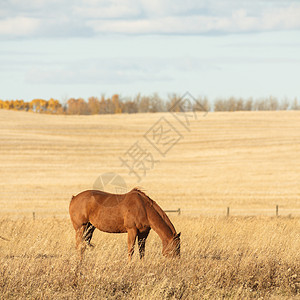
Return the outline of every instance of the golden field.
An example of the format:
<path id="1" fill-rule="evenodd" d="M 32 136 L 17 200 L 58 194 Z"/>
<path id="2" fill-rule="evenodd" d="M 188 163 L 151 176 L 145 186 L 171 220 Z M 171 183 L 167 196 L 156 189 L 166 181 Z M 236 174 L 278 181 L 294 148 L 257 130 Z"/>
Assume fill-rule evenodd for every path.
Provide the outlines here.
<path id="1" fill-rule="evenodd" d="M 161 254 L 161 241 L 155 233 L 151 232 L 147 241 L 145 259 L 140 261 L 136 252 L 131 263 L 127 262 L 127 251 L 126 234 L 107 234 L 96 230 L 93 239 L 96 248 L 88 250 L 81 266 L 78 265 L 74 248 L 74 233 L 67 219 L 38 219 L 34 221 L 25 219 L 12 220 L 4 219 L 0 221 L 0 232 L 9 237 L 10 241 L 0 241 L 0 299 L 179 299 L 248 299 L 252 298 L 277 299 L 299 299 L 299 264 L 300 258 L 299 219 L 287 218 L 222 218 L 174 216 L 172 220 L 176 228 L 182 231 L 181 259 L 165 259 Z"/>
<path id="2" fill-rule="evenodd" d="M 56 115 L 47 115 L 0 110 L 0 235 L 11 241 L 0 240 L 0 298 L 8 299 L 23 298 L 43 299 L 92 298 L 164 299 L 229 298 L 275 298 L 293 299 L 299 297 L 300 201 L 300 111 L 212 113 L 175 117 L 169 113 L 125 115 L 78 116 Z M 93 240 L 97 247 L 88 252 L 82 266 L 77 265 L 74 247 L 74 232 L 68 217 L 68 207 L 71 196 L 83 190 L 92 188 L 97 178 L 108 172 L 119 174 L 126 182 L 127 190 L 140 185 L 163 209 L 181 209 L 181 216 L 169 215 L 176 229 L 182 232 L 182 257 L 178 261 L 164 259 L 161 255 L 161 241 L 152 231 L 146 244 L 146 256 L 144 262 L 140 262 L 136 253 L 132 262 L 128 265 L 126 251 L 126 235 L 107 234 L 96 231 Z M 135 144 L 145 151 L 139 153 L 147 159 L 139 162 L 135 170 L 140 176 L 141 181 L 119 159 L 128 159 Z M 279 205 L 280 218 L 275 218 L 275 205 Z M 114 192 L 115 185 L 104 186 L 108 191 Z M 231 218 L 226 218 L 226 207 L 230 207 Z M 164 130 L 167 134 L 159 136 L 160 130 Z M 33 211 L 36 219 L 32 220 Z"/>
<path id="3" fill-rule="evenodd" d="M 165 209 L 181 208 L 185 214 L 225 215 L 228 205 L 233 215 L 275 215 L 275 205 L 279 205 L 281 215 L 300 214 L 300 112 L 287 111 L 281 112 L 246 112 L 197 114 L 197 118 L 188 118 L 190 123 L 187 129 L 169 113 L 152 114 L 83 116 L 47 115 L 0 110 L 0 133 L 1 137 L 0 158 L 0 212 L 6 216 L 31 216 L 34 210 L 37 216 L 68 216 L 67 207 L 72 196 L 83 190 L 92 188 L 97 178 L 106 172 L 113 172 L 123 177 L 129 190 L 135 186 L 140 186 Z M 143 136 L 162 118 L 172 124 L 182 137 L 163 157 Z M 120 158 L 126 159 L 126 154 L 135 143 L 151 154 L 155 162 L 152 166 L 150 155 L 143 165 L 136 167 L 141 177 L 141 181 L 121 162 Z"/>

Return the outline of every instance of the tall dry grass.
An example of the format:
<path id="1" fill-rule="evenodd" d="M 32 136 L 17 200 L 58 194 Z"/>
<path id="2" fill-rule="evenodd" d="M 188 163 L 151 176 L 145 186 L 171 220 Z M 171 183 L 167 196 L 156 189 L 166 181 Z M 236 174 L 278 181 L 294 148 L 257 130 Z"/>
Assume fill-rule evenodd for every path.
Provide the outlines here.
<path id="1" fill-rule="evenodd" d="M 0 234 L 11 241 L 0 240 L 0 299 L 7 299 L 160 299 L 248 299 L 252 298 L 295 299 L 300 297 L 299 277 L 300 273 L 300 242 L 299 219 L 285 218 L 191 218 L 182 217 L 171 217 L 177 230 L 182 231 L 182 257 L 178 260 L 164 258 L 161 254 L 161 240 L 152 230 L 146 244 L 146 255 L 144 261 L 140 261 L 136 252 L 131 263 L 127 263 L 126 246 L 126 234 L 106 234 L 96 230 L 93 241 L 97 247 L 87 252 L 82 265 L 78 265 L 74 245 L 74 233 L 69 220 L 60 219 L 20 220 L 0 219 Z"/>

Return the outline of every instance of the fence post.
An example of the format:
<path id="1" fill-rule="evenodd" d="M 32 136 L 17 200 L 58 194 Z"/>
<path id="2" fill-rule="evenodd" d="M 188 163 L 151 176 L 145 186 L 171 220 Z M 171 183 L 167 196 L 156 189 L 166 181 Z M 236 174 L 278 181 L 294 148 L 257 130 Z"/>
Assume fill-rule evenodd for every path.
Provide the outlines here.
<path id="1" fill-rule="evenodd" d="M 182 214 L 181 213 L 181 209 L 179 207 L 178 209 L 178 215 Z"/>
<path id="2" fill-rule="evenodd" d="M 227 207 L 227 217 L 229 217 L 230 213 L 230 209 L 231 208 Z"/>
<path id="3" fill-rule="evenodd" d="M 35 220 L 35 212 L 31 213 L 33 214 L 33 220 Z"/>
<path id="4" fill-rule="evenodd" d="M 280 216 L 279 215 L 279 207 L 280 206 L 276 205 L 276 217 Z"/>

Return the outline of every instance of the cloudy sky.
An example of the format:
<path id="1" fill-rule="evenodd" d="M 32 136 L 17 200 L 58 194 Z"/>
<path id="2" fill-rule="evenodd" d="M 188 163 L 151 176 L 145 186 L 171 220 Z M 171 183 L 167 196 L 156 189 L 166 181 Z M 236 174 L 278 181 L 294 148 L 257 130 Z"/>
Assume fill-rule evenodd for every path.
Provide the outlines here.
<path id="1" fill-rule="evenodd" d="M 71 97 L 83 97 L 107 95 L 118 93 L 122 96 L 134 96 L 138 93 L 149 95 L 155 92 L 164 97 L 172 93 L 184 94 L 188 90 L 193 96 L 206 96 L 212 100 L 218 97 L 264 97 L 272 95 L 279 98 L 300 98 L 300 1 L 276 0 L 187 0 L 183 1 L 171 0 L 0 0 L 0 99 L 11 99 L 56 98 L 62 101 Z"/>

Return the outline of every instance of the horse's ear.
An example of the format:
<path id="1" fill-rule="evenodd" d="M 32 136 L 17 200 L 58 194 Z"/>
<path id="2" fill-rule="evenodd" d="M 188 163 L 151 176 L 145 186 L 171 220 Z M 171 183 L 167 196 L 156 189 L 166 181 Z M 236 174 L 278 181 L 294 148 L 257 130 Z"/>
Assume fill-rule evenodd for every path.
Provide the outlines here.
<path id="1" fill-rule="evenodd" d="M 180 238 L 181 232 L 179 232 L 176 237 L 176 238 Z"/>

